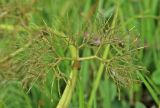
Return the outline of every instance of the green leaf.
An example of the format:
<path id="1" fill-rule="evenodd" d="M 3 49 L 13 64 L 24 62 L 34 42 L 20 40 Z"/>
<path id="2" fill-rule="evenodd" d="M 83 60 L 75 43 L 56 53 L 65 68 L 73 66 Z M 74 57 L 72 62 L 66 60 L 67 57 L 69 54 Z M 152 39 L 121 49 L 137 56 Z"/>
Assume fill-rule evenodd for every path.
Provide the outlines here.
<path id="1" fill-rule="evenodd" d="M 140 102 L 136 102 L 135 108 L 146 108 L 144 104 Z"/>
<path id="2" fill-rule="evenodd" d="M 160 85 L 160 79 L 159 81 L 160 77 L 160 69 L 158 70 L 154 72 L 153 72 L 152 76 L 152 80 L 153 80 L 155 84 Z"/>

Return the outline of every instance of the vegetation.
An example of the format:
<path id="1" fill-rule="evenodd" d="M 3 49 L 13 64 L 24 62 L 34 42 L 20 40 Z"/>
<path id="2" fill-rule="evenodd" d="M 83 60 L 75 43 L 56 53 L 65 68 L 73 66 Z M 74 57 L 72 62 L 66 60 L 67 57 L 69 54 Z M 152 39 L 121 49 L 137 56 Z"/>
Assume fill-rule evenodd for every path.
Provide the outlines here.
<path id="1" fill-rule="evenodd" d="M 131 107 L 137 108 L 160 107 L 160 89 L 160 83 L 159 79 L 160 71 L 159 53 L 160 49 L 159 46 L 160 41 L 159 34 L 160 34 L 159 11 L 158 0 L 147 1 L 129 0 L 73 0 L 1 0 L 0 3 L 0 88 L 0 108 L 133 108 Z"/>

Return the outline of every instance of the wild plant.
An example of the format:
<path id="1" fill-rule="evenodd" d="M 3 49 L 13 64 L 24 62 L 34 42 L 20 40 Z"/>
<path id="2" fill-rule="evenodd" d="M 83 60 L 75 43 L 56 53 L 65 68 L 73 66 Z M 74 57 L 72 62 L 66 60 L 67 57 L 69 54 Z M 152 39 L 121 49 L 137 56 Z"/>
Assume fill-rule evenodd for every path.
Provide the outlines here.
<path id="1" fill-rule="evenodd" d="M 80 77 L 79 71 L 81 68 L 81 63 L 84 61 L 94 61 L 97 67 L 95 78 L 88 98 L 87 107 L 91 108 L 93 103 L 94 97 L 96 93 L 99 86 L 100 81 L 103 77 L 108 78 L 113 80 L 118 89 L 116 90 L 120 93 L 121 87 L 126 87 L 132 86 L 132 84 L 139 81 L 137 73 L 142 71 L 145 69 L 138 65 L 138 56 L 139 50 L 143 48 L 139 44 L 139 35 L 136 35 L 133 28 L 125 31 L 121 29 L 121 26 L 116 19 L 118 16 L 118 12 L 115 12 L 114 15 L 107 18 L 97 18 L 93 22 L 85 23 L 87 25 L 82 25 L 80 30 L 78 32 L 72 33 L 66 28 L 59 30 L 53 27 L 50 27 L 44 22 L 43 26 L 39 26 L 35 24 L 29 24 L 27 17 L 24 16 L 28 14 L 22 14 L 21 12 L 22 16 L 17 18 L 23 19 L 21 23 L 15 26 L 11 24 L 7 25 L 5 24 L 0 26 L 0 29 L 4 29 L 3 35 L 8 35 L 5 31 L 9 31 L 9 35 L 15 34 L 12 46 L 9 46 L 11 49 L 14 45 L 14 52 L 10 51 L 5 51 L 7 49 L 3 49 L 5 53 L 2 53 L 0 61 L 0 75 L 1 85 L 5 84 L 9 81 L 19 81 L 24 88 L 28 94 L 36 82 L 42 86 L 47 80 L 47 76 L 50 75 L 50 77 L 57 80 L 58 82 L 61 81 L 65 82 L 65 87 L 62 92 L 62 85 L 59 83 L 57 86 L 60 97 L 59 101 L 57 104 L 57 108 L 67 108 L 69 105 L 75 90 L 77 82 L 81 76 Z M 86 49 L 91 51 L 91 56 L 82 56 L 82 54 Z M 50 86 L 55 86 L 52 82 Z M 12 16 L 15 16 L 14 12 Z M 1 19 L 5 17 L 4 15 Z"/>

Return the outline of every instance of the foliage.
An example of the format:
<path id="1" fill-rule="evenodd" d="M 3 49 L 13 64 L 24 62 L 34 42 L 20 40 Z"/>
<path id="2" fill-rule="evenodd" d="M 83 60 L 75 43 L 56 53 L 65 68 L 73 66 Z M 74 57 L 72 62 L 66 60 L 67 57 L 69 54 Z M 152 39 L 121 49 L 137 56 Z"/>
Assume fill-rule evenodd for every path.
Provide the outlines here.
<path id="1" fill-rule="evenodd" d="M 158 36 L 159 32 L 159 18 L 157 15 L 158 5 L 158 0 L 153 0 L 149 9 L 150 2 L 146 1 L 132 1 L 124 0 L 120 1 L 88 0 L 83 0 L 80 2 L 76 0 L 47 0 L 43 1 L 33 0 L 11 0 L 1 0 L 0 3 L 0 72 L 0 85 L 2 88 L 0 91 L 0 107 L 5 108 L 19 107 L 36 108 L 49 108 L 58 106 L 60 108 L 64 105 L 71 107 L 85 108 L 98 107 L 108 108 L 115 107 L 146 107 L 150 107 L 154 105 L 159 106 L 159 99 L 157 95 L 160 94 L 158 85 L 159 83 L 158 77 L 159 73 L 159 57 L 158 55 L 159 51 L 158 44 L 159 40 Z M 154 104 L 148 106 L 141 96 L 146 95 L 153 99 Z M 140 63 L 140 58 L 144 63 L 150 72 L 151 71 L 152 76 L 151 78 L 141 72 L 147 71 Z M 146 88 L 140 85 L 140 79 L 146 87 Z M 151 95 L 142 93 L 147 90 Z"/>

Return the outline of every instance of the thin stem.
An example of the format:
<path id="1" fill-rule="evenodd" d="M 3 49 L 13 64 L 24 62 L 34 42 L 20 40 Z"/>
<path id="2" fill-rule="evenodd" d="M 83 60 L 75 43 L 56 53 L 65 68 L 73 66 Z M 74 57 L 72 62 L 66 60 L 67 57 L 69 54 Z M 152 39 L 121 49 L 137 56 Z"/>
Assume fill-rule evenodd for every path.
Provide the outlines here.
<path id="1" fill-rule="evenodd" d="M 99 57 L 95 55 L 95 56 L 82 57 L 78 59 L 78 61 L 91 60 L 95 59 L 98 60 L 103 63 L 109 62 L 111 60 L 107 60 L 104 58 Z"/>
<path id="2" fill-rule="evenodd" d="M 81 61 L 86 60 L 96 59 L 98 57 L 94 56 L 91 56 L 87 57 L 82 57 L 77 60 Z"/>
<path id="3" fill-rule="evenodd" d="M 73 60 L 71 61 L 75 60 L 82 61 L 87 60 L 91 60 L 96 59 L 100 61 L 101 62 L 108 62 L 110 60 L 106 60 L 100 57 L 96 56 L 90 56 L 86 57 L 81 57 L 77 58 L 73 57 L 64 57 L 56 58 L 61 61 L 66 60 Z"/>
<path id="4" fill-rule="evenodd" d="M 157 105 L 160 106 L 160 102 L 158 97 L 157 96 L 155 92 L 147 81 L 144 77 L 139 71 L 138 74 L 138 75 L 145 85 L 152 96 Z"/>
<path id="5" fill-rule="evenodd" d="M 92 90 L 91 93 L 88 104 L 88 108 L 91 108 L 94 98 L 95 95 L 98 87 L 99 85 L 100 80 L 103 72 L 104 66 L 103 62 L 102 64 L 101 62 L 100 67 L 97 73 L 96 79 L 94 81 L 93 85 L 94 85 Z M 104 60 L 107 56 L 109 52 L 110 45 L 108 45 L 105 49 L 103 56 L 103 58 Z"/>
<path id="6" fill-rule="evenodd" d="M 92 89 L 88 104 L 87 108 L 91 108 L 92 106 L 93 101 L 97 90 L 99 85 L 100 81 L 103 71 L 104 67 L 104 63 L 101 63 L 97 73 L 96 78 L 94 81 L 93 85 L 93 89 Z M 114 28 L 116 24 L 116 18 L 117 20 L 119 5 L 119 1 L 117 4 L 117 9 L 112 23 L 112 27 L 110 28 Z M 110 47 L 110 44 L 105 48 L 102 59 L 106 59 L 108 55 Z"/>
<path id="7" fill-rule="evenodd" d="M 152 84 L 152 86 L 158 95 L 159 93 L 160 95 L 160 90 L 158 88 L 155 84 L 156 83 L 152 83 L 154 82 L 147 76 L 145 76 L 148 81 L 150 84 L 151 86 Z"/>

